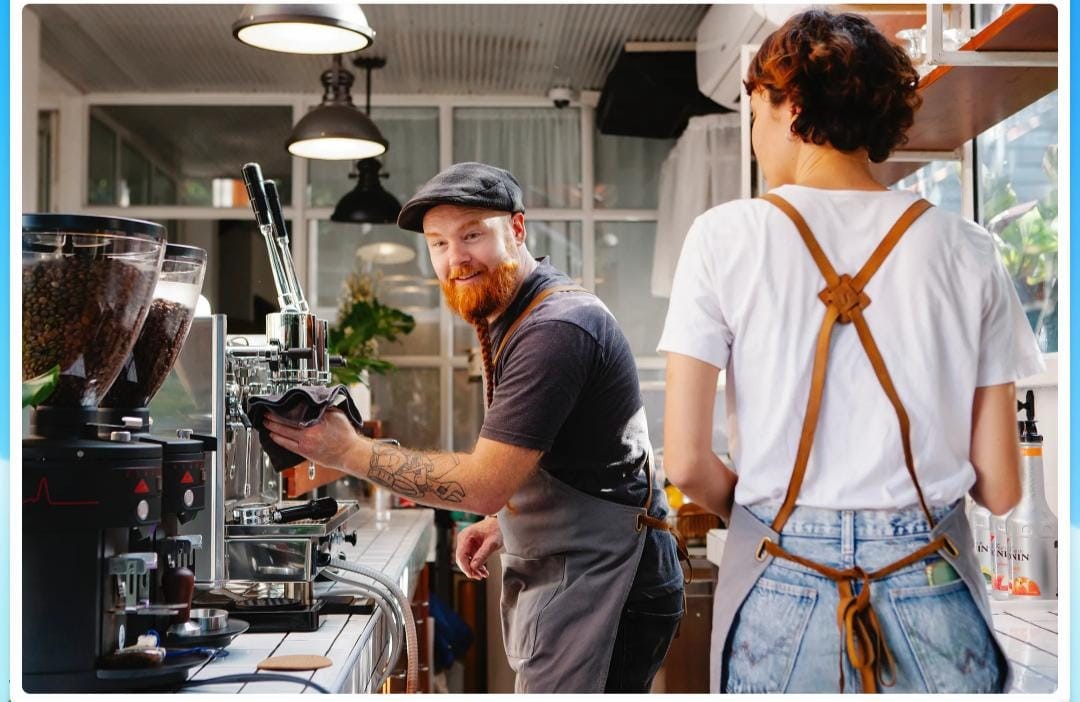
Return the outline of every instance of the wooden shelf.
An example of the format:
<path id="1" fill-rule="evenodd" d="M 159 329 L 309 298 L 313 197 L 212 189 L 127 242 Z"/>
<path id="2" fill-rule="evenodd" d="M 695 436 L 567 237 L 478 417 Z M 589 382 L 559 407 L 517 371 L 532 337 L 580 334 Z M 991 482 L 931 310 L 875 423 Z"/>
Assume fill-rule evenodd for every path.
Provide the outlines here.
<path id="1" fill-rule="evenodd" d="M 939 66 L 922 78 L 919 89 L 924 101 L 908 134 L 909 140 L 903 150 L 922 151 L 952 151 L 1057 88 L 1057 67 Z M 962 47 L 961 51 L 1057 51 L 1058 14 L 1055 5 L 1014 5 Z M 893 183 L 920 168 L 923 164 L 908 162 L 887 162 L 873 166 L 874 174 L 885 183 Z"/>

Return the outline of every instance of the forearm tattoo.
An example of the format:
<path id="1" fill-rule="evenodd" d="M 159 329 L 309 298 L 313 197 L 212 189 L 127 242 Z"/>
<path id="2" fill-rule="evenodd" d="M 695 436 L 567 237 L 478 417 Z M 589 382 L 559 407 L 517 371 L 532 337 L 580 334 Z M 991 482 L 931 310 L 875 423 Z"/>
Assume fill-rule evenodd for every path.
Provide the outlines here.
<path id="1" fill-rule="evenodd" d="M 396 445 L 378 442 L 373 445 L 367 478 L 371 481 L 387 487 L 393 492 L 406 497 L 419 500 L 435 498 L 448 503 L 460 503 L 465 497 L 463 486 L 458 482 L 446 479 L 448 474 L 460 464 L 459 458 L 453 454 L 427 454 L 402 448 Z"/>

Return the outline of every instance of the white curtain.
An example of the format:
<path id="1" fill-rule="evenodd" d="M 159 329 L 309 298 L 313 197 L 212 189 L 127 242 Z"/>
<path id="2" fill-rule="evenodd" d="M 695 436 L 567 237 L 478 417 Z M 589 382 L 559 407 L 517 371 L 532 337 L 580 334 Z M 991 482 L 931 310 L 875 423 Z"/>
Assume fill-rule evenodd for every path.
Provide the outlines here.
<path id="1" fill-rule="evenodd" d="M 580 117 L 578 109 L 530 108 L 461 108 L 454 111 L 454 161 L 481 161 L 509 170 L 521 184 L 526 208 L 581 208 L 581 168 Z"/>
<path id="2" fill-rule="evenodd" d="M 669 297 L 676 266 L 687 231 L 696 217 L 711 208 L 739 196 L 740 156 L 740 126 L 738 113 L 691 117 L 686 129 L 661 167 L 657 231 L 655 240 L 651 284 L 652 295 L 659 297 Z"/>

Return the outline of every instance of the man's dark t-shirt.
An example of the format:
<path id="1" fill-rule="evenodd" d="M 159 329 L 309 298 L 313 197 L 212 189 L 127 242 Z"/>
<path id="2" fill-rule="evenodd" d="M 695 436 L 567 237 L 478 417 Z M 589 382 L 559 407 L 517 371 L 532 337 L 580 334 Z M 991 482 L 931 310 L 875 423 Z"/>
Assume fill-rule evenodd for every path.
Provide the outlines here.
<path id="1" fill-rule="evenodd" d="M 487 439 L 543 451 L 540 467 L 573 488 L 596 497 L 634 506 L 644 506 L 647 490 L 644 468 L 650 446 L 635 362 L 628 342 L 611 314 L 597 297 L 569 292 L 548 297 L 523 320 L 502 351 L 494 370 L 495 392 L 479 435 Z M 629 598 L 633 599 L 653 598 L 679 590 L 683 579 L 671 535 L 650 528 Z M 505 312 L 490 326 L 492 349 L 497 349 L 508 327 L 541 289 L 574 283 L 543 258 L 534 272 L 528 276 Z M 667 515 L 662 491 L 654 490 L 650 515 L 662 518 Z"/>

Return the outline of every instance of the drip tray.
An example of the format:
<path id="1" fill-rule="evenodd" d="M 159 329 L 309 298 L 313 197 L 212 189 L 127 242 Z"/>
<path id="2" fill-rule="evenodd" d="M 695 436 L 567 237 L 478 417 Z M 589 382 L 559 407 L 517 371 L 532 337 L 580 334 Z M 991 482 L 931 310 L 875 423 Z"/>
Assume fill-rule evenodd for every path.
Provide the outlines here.
<path id="1" fill-rule="evenodd" d="M 318 599 L 306 605 L 293 598 L 255 598 L 242 602 L 229 602 L 225 605 L 226 609 L 240 617 L 250 625 L 248 631 L 252 633 L 269 633 L 304 631 L 314 631 L 318 629 L 324 603 Z"/>

